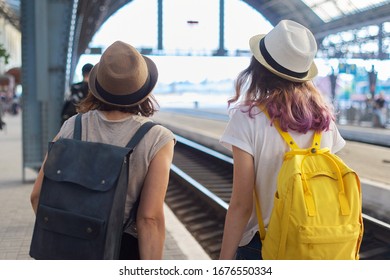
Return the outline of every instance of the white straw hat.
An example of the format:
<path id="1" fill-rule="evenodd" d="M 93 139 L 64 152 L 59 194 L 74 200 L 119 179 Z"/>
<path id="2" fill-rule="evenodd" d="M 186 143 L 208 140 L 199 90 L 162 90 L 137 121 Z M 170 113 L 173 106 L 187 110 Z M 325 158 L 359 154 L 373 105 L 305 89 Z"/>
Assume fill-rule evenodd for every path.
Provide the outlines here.
<path id="1" fill-rule="evenodd" d="M 315 38 L 309 29 L 298 23 L 290 20 L 282 20 L 267 34 L 260 34 L 252 37 L 249 42 L 253 56 L 266 68 L 273 73 L 285 79 L 296 82 L 304 82 L 312 79 L 319 73 L 314 62 L 314 58 L 317 51 L 317 46 Z"/>

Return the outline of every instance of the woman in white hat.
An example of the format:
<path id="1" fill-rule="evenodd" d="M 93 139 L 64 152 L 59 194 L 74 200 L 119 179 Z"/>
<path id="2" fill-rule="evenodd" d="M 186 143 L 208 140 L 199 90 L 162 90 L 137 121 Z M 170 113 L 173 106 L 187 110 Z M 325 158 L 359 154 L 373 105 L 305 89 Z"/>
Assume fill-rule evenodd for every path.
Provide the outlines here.
<path id="1" fill-rule="evenodd" d="M 105 50 L 99 62 L 92 68 L 89 78 L 89 92 L 87 96 L 78 106 L 78 112 L 83 113 L 82 120 L 83 131 L 82 140 L 105 143 L 125 147 L 138 128 L 144 123 L 150 121 L 149 117 L 157 110 L 157 104 L 152 95 L 152 91 L 157 82 L 158 74 L 157 68 L 152 60 L 140 54 L 133 46 L 117 40 Z M 159 124 L 153 127 L 144 137 L 132 154 L 131 161 L 136 163 L 136 172 L 132 172 L 126 202 L 125 221 L 129 215 L 129 210 L 135 202 L 139 194 L 141 194 L 137 215 L 137 230 L 132 227 L 127 228 L 122 239 L 121 259 L 161 259 L 163 255 L 165 228 L 163 205 L 168 184 L 170 167 L 172 160 L 175 140 L 172 132 Z M 72 138 L 75 120 L 75 115 L 64 123 L 56 138 Z M 43 176 L 42 171 L 40 171 L 31 195 L 32 206 L 36 213 Z"/>
<path id="2" fill-rule="evenodd" d="M 264 224 L 267 228 L 273 204 L 273 200 L 276 189 L 278 171 L 282 163 L 284 153 L 289 149 L 272 124 L 275 120 L 279 121 L 281 129 L 290 133 L 298 145 L 303 148 L 311 145 L 314 131 L 323 131 L 321 146 L 329 147 L 333 153 L 337 152 L 345 145 L 345 141 L 340 135 L 334 122 L 334 116 L 330 105 L 325 102 L 320 92 L 316 89 L 311 80 L 318 74 L 314 59 L 317 49 L 316 41 L 312 33 L 305 27 L 291 20 L 282 20 L 267 34 L 256 35 L 250 39 L 250 48 L 253 55 L 249 66 L 237 76 L 235 88 L 237 94 L 228 102 L 230 106 L 235 103 L 234 107 L 230 110 L 230 120 L 220 140 L 221 144 L 233 151 L 234 161 L 234 174 L 232 195 L 226 219 L 220 259 L 261 259 L 261 244 L 258 232 L 259 228 L 255 210 L 254 191 L 254 185 L 258 195 Z M 268 111 L 269 119 L 260 108 Z"/>

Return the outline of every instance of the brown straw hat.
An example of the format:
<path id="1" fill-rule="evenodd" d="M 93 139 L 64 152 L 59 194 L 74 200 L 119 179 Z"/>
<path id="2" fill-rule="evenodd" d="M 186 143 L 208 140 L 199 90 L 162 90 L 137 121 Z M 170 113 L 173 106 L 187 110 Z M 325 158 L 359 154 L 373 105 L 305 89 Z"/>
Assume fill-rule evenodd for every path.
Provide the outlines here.
<path id="1" fill-rule="evenodd" d="M 265 67 L 274 74 L 291 81 L 298 82 L 304 82 L 312 79 L 319 73 L 314 62 L 314 58 L 317 51 L 317 46 L 316 41 L 312 33 L 304 26 L 296 22 L 289 20 L 282 20 L 267 34 L 260 34 L 252 37 L 249 42 L 251 51 L 254 57 Z"/>
<path id="2" fill-rule="evenodd" d="M 102 55 L 99 62 L 92 69 L 90 73 L 89 83 L 89 87 L 93 95 L 104 103 L 122 107 L 129 107 L 137 105 L 141 103 L 148 98 L 157 82 L 158 76 L 158 71 L 154 62 L 150 59 L 142 55 L 132 46 L 126 43 L 120 41 L 116 41 L 105 50 Z"/>

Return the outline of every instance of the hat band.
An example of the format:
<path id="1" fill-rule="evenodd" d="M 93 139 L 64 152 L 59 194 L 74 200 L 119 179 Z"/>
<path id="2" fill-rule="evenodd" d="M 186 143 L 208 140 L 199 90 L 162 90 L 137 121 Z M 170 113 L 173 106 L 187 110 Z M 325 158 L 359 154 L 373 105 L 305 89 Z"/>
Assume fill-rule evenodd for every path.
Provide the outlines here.
<path id="1" fill-rule="evenodd" d="M 260 51 L 267 63 L 274 69 L 281 73 L 297 78 L 304 78 L 308 73 L 308 71 L 302 72 L 298 72 L 292 71 L 284 67 L 274 60 L 270 54 L 267 50 L 264 41 L 265 37 L 263 37 L 260 41 L 259 45 L 260 47 Z"/>
<path id="2" fill-rule="evenodd" d="M 146 80 L 144 84 L 140 89 L 133 93 L 125 95 L 116 95 L 109 92 L 104 89 L 99 83 L 96 77 L 95 82 L 96 89 L 100 96 L 107 102 L 119 105 L 131 105 L 136 103 L 140 101 L 149 94 L 150 75 L 148 74 L 147 80 Z"/>

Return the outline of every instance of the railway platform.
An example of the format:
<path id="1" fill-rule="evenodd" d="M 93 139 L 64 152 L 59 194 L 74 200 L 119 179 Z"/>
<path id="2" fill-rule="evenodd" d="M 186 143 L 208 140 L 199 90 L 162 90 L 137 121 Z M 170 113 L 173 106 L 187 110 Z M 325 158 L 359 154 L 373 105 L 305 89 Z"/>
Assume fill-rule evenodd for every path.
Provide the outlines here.
<path id="1" fill-rule="evenodd" d="M 27 170 L 26 175 L 26 183 L 22 179 L 22 168 L 21 115 L 15 116 L 6 115 L 4 120 L 7 124 L 6 130 L 0 131 L 0 260 L 30 260 L 29 250 L 35 218 L 30 203 L 29 199 L 36 173 L 31 170 Z M 201 247 L 192 236 L 178 220 L 168 207 L 165 207 L 166 225 L 166 237 L 164 257 L 165 260 L 206 260 L 210 259 Z"/>
<path id="2" fill-rule="evenodd" d="M 28 254 L 34 222 L 34 215 L 31 208 L 29 199 L 36 173 L 30 169 L 26 174 L 26 182 L 22 181 L 23 174 L 22 165 L 21 115 L 15 116 L 6 115 L 5 119 L 7 126 L 6 130 L 0 131 L 0 260 L 27 260 L 31 259 Z M 390 210 L 388 204 L 390 197 L 390 148 L 371 145 L 348 141 L 348 143 L 340 155 L 353 168 L 361 175 L 363 188 L 365 192 L 365 204 L 374 207 L 376 211 L 382 211 L 381 216 L 390 217 Z M 222 153 L 229 154 L 227 150 L 220 145 L 218 141 L 226 126 L 226 118 L 216 119 L 207 118 L 207 114 L 203 116 L 181 114 L 173 111 L 166 111 L 162 110 L 153 117 L 155 121 L 161 123 L 179 135 L 190 139 Z M 167 206 L 165 210 L 167 227 L 164 260 L 209 260 L 209 257 L 192 236 L 178 220 Z M 386 135 L 390 130 L 381 130 Z"/>

